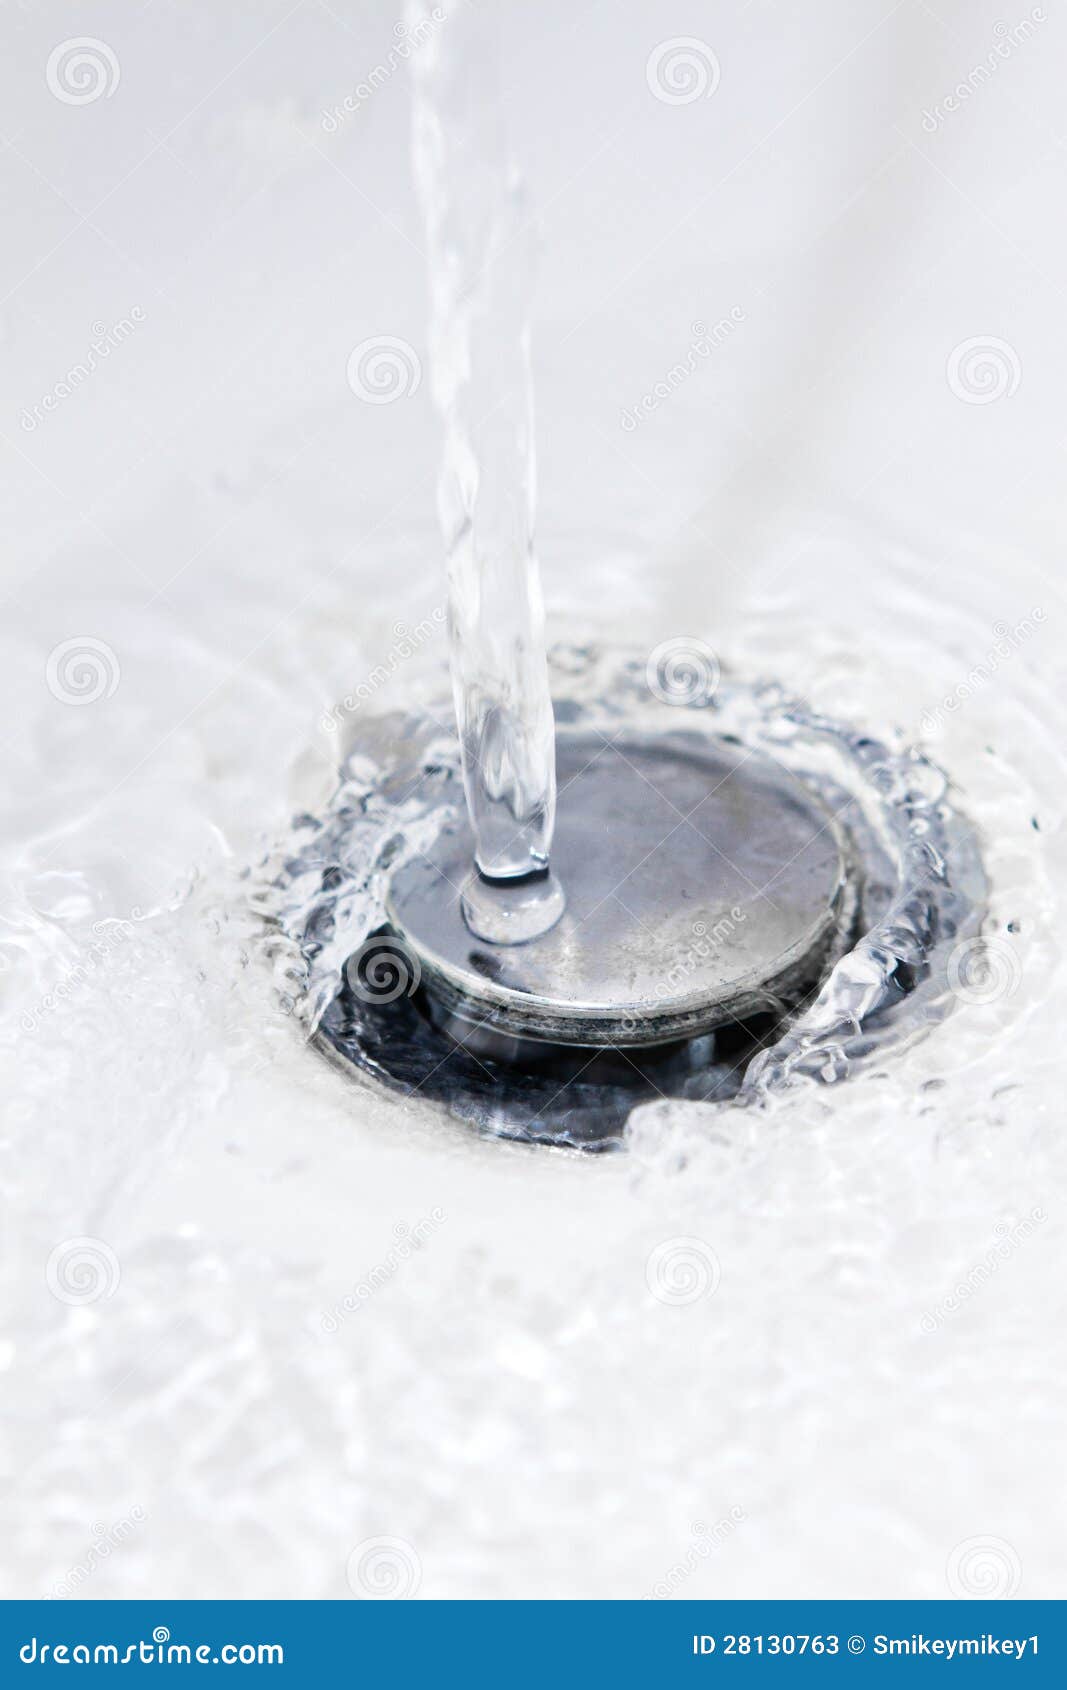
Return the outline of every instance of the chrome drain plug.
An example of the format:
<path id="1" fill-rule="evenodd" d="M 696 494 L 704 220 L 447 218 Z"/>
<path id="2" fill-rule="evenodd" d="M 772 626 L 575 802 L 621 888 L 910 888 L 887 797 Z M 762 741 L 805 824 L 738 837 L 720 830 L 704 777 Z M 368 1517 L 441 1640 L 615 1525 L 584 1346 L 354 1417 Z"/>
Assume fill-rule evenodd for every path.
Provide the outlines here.
<path id="1" fill-rule="evenodd" d="M 849 847 L 831 812 L 793 775 L 762 753 L 685 731 L 657 737 L 560 732 L 556 748 L 560 801 L 552 860 L 567 897 L 565 912 L 550 932 L 520 945 L 493 946 L 471 935 L 461 908 L 474 848 L 465 820 L 444 826 L 434 846 L 396 872 L 385 909 L 391 929 L 418 961 L 431 1019 L 461 1045 L 500 1058 L 526 1059 L 544 1045 L 623 1050 L 689 1040 L 776 1008 L 816 976 L 840 933 L 847 900 Z"/>

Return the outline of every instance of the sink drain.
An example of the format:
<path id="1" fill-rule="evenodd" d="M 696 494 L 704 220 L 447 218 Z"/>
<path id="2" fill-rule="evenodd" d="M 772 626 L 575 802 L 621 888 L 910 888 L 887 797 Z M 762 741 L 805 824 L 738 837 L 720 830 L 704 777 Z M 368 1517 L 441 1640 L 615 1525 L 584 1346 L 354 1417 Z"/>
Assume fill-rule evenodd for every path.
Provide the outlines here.
<path id="1" fill-rule="evenodd" d="M 350 1071 L 409 1100 L 431 1103 L 485 1133 L 595 1150 L 618 1144 L 632 1108 L 650 1099 L 751 1103 L 799 1081 L 839 1082 L 904 1038 L 929 1030 L 954 1004 L 948 960 L 980 927 L 986 884 L 974 832 L 950 802 L 944 775 L 926 759 L 818 715 L 771 686 L 745 686 L 725 676 L 713 699 L 687 708 L 650 698 L 640 659 L 571 648 L 553 653 L 561 801 L 552 861 L 567 892 L 567 910 L 552 931 L 525 945 L 489 946 L 470 935 L 460 909 L 471 854 L 454 736 L 440 722 L 448 707 L 367 718 L 353 734 L 336 796 L 324 816 L 305 816 L 269 901 L 276 924 L 299 949 L 304 978 L 300 1006 L 318 1049 Z"/>

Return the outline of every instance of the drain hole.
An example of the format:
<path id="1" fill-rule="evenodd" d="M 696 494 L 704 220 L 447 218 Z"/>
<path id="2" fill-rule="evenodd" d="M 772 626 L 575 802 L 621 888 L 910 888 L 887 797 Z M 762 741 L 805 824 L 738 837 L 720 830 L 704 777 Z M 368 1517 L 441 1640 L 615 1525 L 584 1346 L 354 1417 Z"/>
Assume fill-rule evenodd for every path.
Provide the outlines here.
<path id="1" fill-rule="evenodd" d="M 748 1064 L 770 1045 L 819 985 L 817 980 L 778 1013 L 763 1011 L 693 1039 L 654 1047 L 592 1049 L 519 1040 L 488 1027 L 459 1020 L 432 1000 L 422 985 L 374 1000 L 369 992 L 394 989 L 399 978 L 395 938 L 386 931 L 377 933 L 345 967 L 345 985 L 325 1014 L 317 1038 L 335 1057 L 405 1095 L 443 1105 L 452 1116 L 490 1135 L 595 1150 L 613 1149 L 621 1138 L 629 1112 L 638 1104 L 661 1097 L 725 1103 L 739 1094 Z"/>

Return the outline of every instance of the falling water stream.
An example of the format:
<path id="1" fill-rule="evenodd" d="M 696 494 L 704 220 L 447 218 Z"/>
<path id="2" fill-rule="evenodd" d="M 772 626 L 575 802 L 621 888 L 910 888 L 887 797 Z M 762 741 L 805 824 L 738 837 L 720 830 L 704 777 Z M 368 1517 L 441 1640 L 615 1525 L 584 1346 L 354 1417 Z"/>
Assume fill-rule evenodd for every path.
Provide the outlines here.
<path id="1" fill-rule="evenodd" d="M 450 657 L 465 789 L 481 877 L 468 889 L 467 922 L 489 940 L 528 938 L 555 923 L 563 898 L 547 873 L 556 801 L 554 723 L 547 668 L 540 576 L 533 538 L 536 480 L 529 317 L 535 241 L 519 173 L 508 149 L 500 95 L 498 17 L 489 10 L 458 3 L 415 61 L 413 162 L 428 235 L 433 390 L 445 427 L 438 504 L 448 560 Z M 525 888 L 520 906 L 506 884 L 533 877 L 533 897 Z"/>

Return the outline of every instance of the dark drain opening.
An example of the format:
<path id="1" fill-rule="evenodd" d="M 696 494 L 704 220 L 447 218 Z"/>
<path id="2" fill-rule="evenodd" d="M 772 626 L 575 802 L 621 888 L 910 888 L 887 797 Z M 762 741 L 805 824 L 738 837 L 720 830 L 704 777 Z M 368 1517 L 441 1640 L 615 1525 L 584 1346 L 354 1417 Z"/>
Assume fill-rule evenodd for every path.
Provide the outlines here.
<path id="1" fill-rule="evenodd" d="M 820 983 L 818 977 L 788 1003 L 721 1026 L 712 1033 L 653 1047 L 595 1049 L 506 1039 L 494 1030 L 460 1022 L 435 1002 L 418 982 L 386 1001 L 369 1001 L 368 994 L 381 987 L 386 966 L 395 972 L 396 937 L 385 927 L 365 943 L 319 1027 L 318 1042 L 333 1058 L 385 1084 L 401 1096 L 441 1105 L 465 1124 L 493 1136 L 594 1150 L 615 1148 L 630 1113 L 638 1104 L 663 1098 L 725 1103 L 738 1096 L 749 1062 L 771 1043 Z"/>

